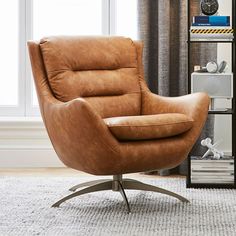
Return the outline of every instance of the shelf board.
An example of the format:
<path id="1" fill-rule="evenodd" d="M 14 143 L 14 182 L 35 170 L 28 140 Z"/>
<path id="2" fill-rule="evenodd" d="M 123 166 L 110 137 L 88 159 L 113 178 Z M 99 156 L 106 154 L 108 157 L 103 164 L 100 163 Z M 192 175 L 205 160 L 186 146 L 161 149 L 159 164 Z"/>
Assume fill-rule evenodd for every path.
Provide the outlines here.
<path id="1" fill-rule="evenodd" d="M 188 188 L 225 188 L 232 189 L 236 188 L 236 187 L 234 183 L 231 184 L 227 183 L 224 184 L 220 183 L 211 184 L 205 183 L 207 184 L 201 183 L 187 183 L 186 186 Z"/>
<path id="2" fill-rule="evenodd" d="M 228 114 L 234 114 L 234 113 L 233 109 L 227 109 L 227 111 L 219 111 L 215 110 L 215 111 L 212 110 L 208 111 L 208 114 L 223 114 L 221 115 Z"/>
<path id="3" fill-rule="evenodd" d="M 235 40 L 231 41 L 223 41 L 219 40 L 215 41 L 210 40 L 198 41 L 187 40 L 187 43 L 191 43 L 189 44 L 194 43 L 235 43 Z"/>

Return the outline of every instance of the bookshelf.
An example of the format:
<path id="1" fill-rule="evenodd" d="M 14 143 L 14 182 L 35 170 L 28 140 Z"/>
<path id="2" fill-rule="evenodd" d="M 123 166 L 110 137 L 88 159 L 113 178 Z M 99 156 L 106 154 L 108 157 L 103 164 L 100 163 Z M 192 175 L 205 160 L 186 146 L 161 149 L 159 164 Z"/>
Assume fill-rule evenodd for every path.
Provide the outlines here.
<path id="1" fill-rule="evenodd" d="M 220 120 L 220 117 L 229 116 L 231 121 L 231 134 L 229 134 L 231 137 L 231 152 L 229 156 L 236 157 L 236 116 L 235 112 L 236 80 L 236 54 L 235 39 L 236 9 L 236 0 L 225 0 L 225 1 L 230 1 L 232 8 L 228 14 L 230 17 L 230 26 L 234 31 L 233 35 L 234 37 L 229 40 L 214 39 L 214 41 L 206 37 L 200 40 L 193 40 L 193 37 L 191 37 L 191 28 L 193 21 L 193 14 L 191 11 L 191 4 L 197 1 L 189 0 L 187 2 L 187 18 L 188 20 L 187 25 L 188 39 L 187 37 L 188 57 L 188 93 L 192 93 L 191 82 L 191 75 L 193 72 L 191 48 L 193 45 L 212 44 L 218 45 L 221 44 L 231 44 L 231 50 L 230 54 L 231 58 L 231 68 L 233 75 L 233 96 L 231 99 L 231 107 L 230 107 L 224 111 L 210 110 L 209 109 L 208 116 L 217 116 Z M 227 160 L 228 156 L 225 160 L 216 161 L 214 160 L 204 159 L 207 161 L 201 160 L 197 160 L 192 153 L 192 156 L 189 155 L 188 160 L 188 171 L 186 184 L 187 188 L 236 188 L 236 163 L 235 158 L 233 159 Z M 231 177 L 226 176 L 227 181 L 222 181 L 220 175 L 224 175 L 220 172 L 214 175 L 215 167 L 219 168 L 217 167 L 228 169 L 229 172 L 226 171 L 227 175 L 231 175 Z M 201 178 L 197 178 L 195 177 L 201 175 L 201 168 L 204 167 L 207 175 L 203 174 L 205 179 Z M 208 177 L 212 175 L 216 179 L 209 181 Z M 200 0 L 199 1 L 199 10 L 200 8 Z M 219 9 L 221 7 L 219 3 Z M 194 172 L 195 170 L 200 172 Z"/>

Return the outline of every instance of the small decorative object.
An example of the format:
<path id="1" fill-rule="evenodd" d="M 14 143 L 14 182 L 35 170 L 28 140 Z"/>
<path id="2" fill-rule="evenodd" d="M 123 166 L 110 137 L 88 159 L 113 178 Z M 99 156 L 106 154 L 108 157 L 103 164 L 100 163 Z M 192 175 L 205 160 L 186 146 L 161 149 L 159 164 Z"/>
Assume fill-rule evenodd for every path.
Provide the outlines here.
<path id="1" fill-rule="evenodd" d="M 215 61 L 211 61 L 207 63 L 206 68 L 207 72 L 212 73 L 216 73 L 218 70 L 218 65 Z"/>
<path id="2" fill-rule="evenodd" d="M 218 64 L 217 62 L 213 61 L 209 61 L 206 65 L 205 67 L 198 66 L 194 66 L 194 72 L 205 73 L 221 73 L 226 72 L 227 68 L 228 70 L 228 65 L 226 61 L 222 60 L 224 61 L 222 61 Z"/>
<path id="3" fill-rule="evenodd" d="M 217 0 L 201 0 L 200 7 L 201 5 L 201 10 L 204 15 L 212 15 L 216 14 L 219 8 L 219 4 Z"/>
<path id="4" fill-rule="evenodd" d="M 203 68 L 199 65 L 195 65 L 194 68 L 194 72 L 198 72 Z"/>
<path id="5" fill-rule="evenodd" d="M 206 138 L 201 141 L 201 145 L 208 148 L 207 152 L 202 156 L 202 159 L 206 157 L 211 154 L 213 154 L 213 158 L 219 160 L 219 159 L 224 157 L 224 152 L 221 151 L 217 149 L 216 148 L 217 144 L 218 145 L 217 141 L 215 144 L 212 144 L 212 140 L 210 138 Z"/>

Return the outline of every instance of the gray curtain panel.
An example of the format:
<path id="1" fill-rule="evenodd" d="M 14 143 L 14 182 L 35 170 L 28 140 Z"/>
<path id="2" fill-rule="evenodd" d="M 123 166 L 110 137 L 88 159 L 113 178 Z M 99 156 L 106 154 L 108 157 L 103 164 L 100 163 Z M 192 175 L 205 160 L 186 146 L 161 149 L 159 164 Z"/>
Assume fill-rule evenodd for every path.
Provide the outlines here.
<path id="1" fill-rule="evenodd" d="M 143 59 L 145 74 L 145 78 L 150 89 L 153 92 L 163 96 L 177 96 L 187 94 L 187 61 L 187 0 L 138 0 L 138 27 L 139 37 L 144 43 L 144 55 Z M 204 66 L 209 60 L 216 60 L 217 54 L 217 44 L 208 44 L 196 43 L 191 45 L 191 71 L 193 71 L 193 65 L 200 65 Z M 214 130 L 214 117 L 209 117 L 204 129 L 199 140 L 208 137 L 213 138 Z M 170 170 L 162 170 L 158 172 L 162 175 L 167 175 L 173 172 L 174 173 L 187 174 L 187 161 L 185 161 L 177 168 Z M 192 15 L 199 15 L 200 7 L 200 2 L 195 0 L 191 0 L 191 11 Z M 202 155 L 205 149 L 200 146 L 198 140 L 191 153 L 193 155 Z"/>

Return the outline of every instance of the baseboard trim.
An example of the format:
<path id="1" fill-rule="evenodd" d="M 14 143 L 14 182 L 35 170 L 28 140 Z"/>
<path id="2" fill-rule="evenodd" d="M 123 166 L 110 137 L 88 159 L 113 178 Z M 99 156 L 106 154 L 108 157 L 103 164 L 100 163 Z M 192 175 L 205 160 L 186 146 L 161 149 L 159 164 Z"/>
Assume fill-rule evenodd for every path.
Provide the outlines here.
<path id="1" fill-rule="evenodd" d="M 61 161 L 59 159 L 56 154 L 54 150 L 49 148 L 45 149 L 31 149 L 33 148 L 27 149 L 19 148 L 18 150 L 17 148 L 11 149 L 5 149 L 5 148 L 0 150 L 0 167 L 3 168 L 25 168 L 44 167 L 65 167 Z"/>
<path id="2" fill-rule="evenodd" d="M 0 117 L 0 168 L 11 168 L 46 167 L 65 167 L 60 161 L 55 152 L 48 137 L 46 130 L 40 117 L 34 118 L 20 117 L 22 118 L 10 117 L 12 118 Z"/>

